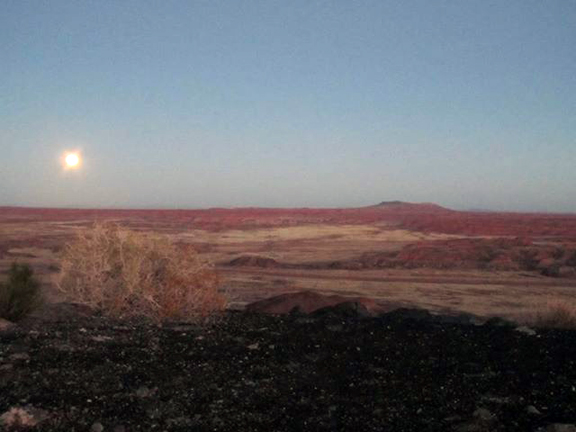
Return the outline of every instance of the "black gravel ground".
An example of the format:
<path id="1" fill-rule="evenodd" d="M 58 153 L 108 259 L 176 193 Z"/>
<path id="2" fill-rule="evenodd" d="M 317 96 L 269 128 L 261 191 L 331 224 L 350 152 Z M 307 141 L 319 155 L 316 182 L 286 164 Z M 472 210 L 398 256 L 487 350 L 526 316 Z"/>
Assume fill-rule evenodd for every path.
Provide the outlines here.
<path id="1" fill-rule="evenodd" d="M 231 311 L 216 323 L 202 327 L 177 322 L 160 326 L 144 322 L 117 322 L 98 317 L 69 322 L 35 323 L 0 335 L 0 415 L 15 407 L 40 408 L 48 417 L 33 429 L 44 431 L 366 431 L 531 431 L 551 429 L 554 423 L 576 423 L 576 331 L 538 330 L 536 335 L 529 335 L 508 327 L 468 325 L 410 319 L 397 313 L 378 318 L 350 319 L 328 314 L 322 317 L 296 316 L 273 317 Z"/>

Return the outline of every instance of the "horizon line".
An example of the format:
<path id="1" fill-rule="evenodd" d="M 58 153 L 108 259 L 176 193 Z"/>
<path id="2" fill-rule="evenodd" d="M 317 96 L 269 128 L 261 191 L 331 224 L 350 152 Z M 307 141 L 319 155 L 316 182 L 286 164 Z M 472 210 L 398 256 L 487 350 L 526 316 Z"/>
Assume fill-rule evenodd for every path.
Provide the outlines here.
<path id="1" fill-rule="evenodd" d="M 249 209 L 272 210 L 350 210 L 367 209 L 386 206 L 381 203 L 361 206 L 345 207 L 312 207 L 308 206 L 282 207 L 252 206 L 238 206 L 224 207 L 220 206 L 210 207 L 167 207 L 163 206 L 139 207 L 92 206 L 47 206 L 25 205 L 0 205 L 0 210 L 9 209 L 50 210 L 68 210 L 72 211 L 76 210 L 95 211 L 184 211 L 237 210 Z M 576 212 L 571 212 L 535 210 L 526 211 L 510 210 L 478 209 L 473 208 L 467 209 L 454 209 L 431 202 L 386 201 L 382 203 L 393 203 L 397 205 L 420 205 L 424 206 L 429 205 L 437 206 L 450 212 L 471 213 L 490 213 L 513 214 L 536 214 L 559 215 L 568 215 L 575 216 Z"/>

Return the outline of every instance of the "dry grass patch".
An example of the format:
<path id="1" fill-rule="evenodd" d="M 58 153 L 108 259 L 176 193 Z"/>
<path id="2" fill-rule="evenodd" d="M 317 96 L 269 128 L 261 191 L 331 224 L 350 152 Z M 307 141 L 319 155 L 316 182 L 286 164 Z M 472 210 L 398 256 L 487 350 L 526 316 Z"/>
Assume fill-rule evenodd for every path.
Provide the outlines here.
<path id="1" fill-rule="evenodd" d="M 326 242 L 350 241 L 351 239 L 355 242 L 373 241 L 378 242 L 412 242 L 426 240 L 444 240 L 461 238 L 463 236 L 433 233 L 425 233 L 400 229 L 387 229 L 383 226 L 365 225 L 342 225 L 320 224 L 310 224 L 287 227 L 281 227 L 244 230 L 231 229 L 216 233 L 203 230 L 193 230 L 180 233 L 176 235 L 182 238 L 191 237 L 196 241 L 222 245 L 241 243 L 262 243 L 272 241 L 276 242 L 312 240 Z"/>
<path id="2" fill-rule="evenodd" d="M 92 229 L 79 232 L 75 241 L 68 243 L 62 252 L 60 277 L 57 285 L 66 300 L 81 303 L 100 309 L 107 315 L 115 317 L 145 316 L 159 320 L 169 318 L 185 319 L 209 316 L 225 308 L 226 300 L 218 289 L 218 278 L 212 265 L 202 260 L 191 246 L 177 247 L 166 239 L 124 229 L 113 223 L 96 223 Z"/>
<path id="3" fill-rule="evenodd" d="M 529 321 L 532 326 L 544 328 L 571 329 L 576 329 L 576 302 L 563 301 L 555 299 L 547 301 L 542 308 L 537 309 Z"/>

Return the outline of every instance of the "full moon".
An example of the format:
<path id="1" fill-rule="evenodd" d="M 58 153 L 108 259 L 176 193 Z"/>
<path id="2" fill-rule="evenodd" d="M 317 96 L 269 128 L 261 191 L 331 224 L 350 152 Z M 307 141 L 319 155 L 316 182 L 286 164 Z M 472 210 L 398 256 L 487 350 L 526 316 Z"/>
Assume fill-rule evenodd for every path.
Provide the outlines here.
<path id="1" fill-rule="evenodd" d="M 70 168 L 74 168 L 78 166 L 80 159 L 78 155 L 74 153 L 69 153 L 65 158 L 66 166 Z"/>

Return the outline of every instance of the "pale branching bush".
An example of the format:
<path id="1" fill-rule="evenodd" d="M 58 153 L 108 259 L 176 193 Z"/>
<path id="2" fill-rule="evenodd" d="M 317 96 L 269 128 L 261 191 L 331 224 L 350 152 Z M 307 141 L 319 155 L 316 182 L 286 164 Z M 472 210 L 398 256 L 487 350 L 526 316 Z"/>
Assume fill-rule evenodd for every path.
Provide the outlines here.
<path id="1" fill-rule="evenodd" d="M 191 246 L 175 246 L 169 240 L 124 229 L 113 223 L 97 223 L 90 229 L 79 232 L 76 240 L 66 246 L 62 253 L 61 272 L 58 287 L 68 301 L 85 304 L 101 310 L 106 315 L 114 317 L 146 316 L 155 319 L 184 319 L 208 317 L 224 309 L 226 302 L 224 297 L 218 290 L 218 279 L 213 266 L 202 260 Z"/>

